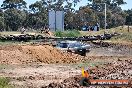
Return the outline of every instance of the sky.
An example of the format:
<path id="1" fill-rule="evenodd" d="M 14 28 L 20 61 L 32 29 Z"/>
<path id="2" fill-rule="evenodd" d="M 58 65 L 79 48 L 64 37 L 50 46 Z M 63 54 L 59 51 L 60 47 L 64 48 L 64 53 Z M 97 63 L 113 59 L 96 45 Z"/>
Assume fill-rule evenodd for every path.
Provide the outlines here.
<path id="1" fill-rule="evenodd" d="M 132 9 L 132 0 L 124 0 L 127 4 L 121 6 L 122 9 L 125 10 Z M 82 1 L 78 3 L 75 7 L 76 10 L 78 10 L 80 6 L 84 6 L 87 5 L 87 0 L 80 0 Z M 24 0 L 28 3 L 26 4 L 29 5 L 36 2 L 37 1 L 41 1 L 39 0 Z M 0 5 L 1 5 L 4 0 L 0 0 Z"/>

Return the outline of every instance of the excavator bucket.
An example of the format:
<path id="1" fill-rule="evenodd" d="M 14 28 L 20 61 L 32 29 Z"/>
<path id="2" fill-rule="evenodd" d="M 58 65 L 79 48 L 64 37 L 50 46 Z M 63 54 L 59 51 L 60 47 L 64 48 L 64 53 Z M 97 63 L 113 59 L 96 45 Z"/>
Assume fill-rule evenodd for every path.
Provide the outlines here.
<path id="1" fill-rule="evenodd" d="M 87 86 L 88 87 L 91 83 L 89 79 L 89 75 L 90 76 L 88 72 L 83 69 L 85 68 L 82 68 L 82 78 L 79 84 L 82 86 Z"/>
<path id="2" fill-rule="evenodd" d="M 82 77 L 84 77 L 84 68 L 82 68 Z"/>
<path id="3" fill-rule="evenodd" d="M 83 69 L 85 68 L 82 68 L 82 77 L 89 78 L 89 76 L 90 76 L 88 72 Z"/>

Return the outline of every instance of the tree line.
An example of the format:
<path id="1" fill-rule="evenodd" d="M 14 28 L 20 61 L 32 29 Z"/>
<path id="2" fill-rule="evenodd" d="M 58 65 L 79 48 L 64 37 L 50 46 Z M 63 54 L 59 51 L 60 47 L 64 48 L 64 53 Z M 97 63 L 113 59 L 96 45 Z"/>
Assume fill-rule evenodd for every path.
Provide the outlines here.
<path id="1" fill-rule="evenodd" d="M 126 24 L 131 24 L 132 14 L 132 9 L 130 10 L 125 10 L 127 11 L 122 10 L 120 6 L 123 4 L 125 4 L 127 3 L 123 1 L 125 0 L 87 0 L 87 5 L 85 6 L 80 7 L 79 10 L 75 10 L 74 6 L 75 6 L 81 1 L 79 0 L 43 0 L 37 1 L 34 3 L 33 3 L 27 7 L 27 5 L 26 1 L 22 0 L 4 0 L 0 8 L 0 28 L 1 30 L 12 31 L 17 31 L 20 29 L 18 28 L 24 27 L 32 30 L 33 29 L 37 30 L 42 28 L 47 25 L 48 25 L 48 11 L 50 10 L 54 10 L 58 11 L 63 10 L 64 12 L 65 17 L 64 18 L 65 29 L 81 29 L 83 25 L 94 25 L 95 23 L 99 23 L 101 28 L 105 27 L 104 26 L 104 21 L 105 17 L 104 10 L 104 4 L 102 3 L 106 3 L 107 5 L 107 23 L 109 26 L 109 28 L 114 27 L 120 26 Z"/>

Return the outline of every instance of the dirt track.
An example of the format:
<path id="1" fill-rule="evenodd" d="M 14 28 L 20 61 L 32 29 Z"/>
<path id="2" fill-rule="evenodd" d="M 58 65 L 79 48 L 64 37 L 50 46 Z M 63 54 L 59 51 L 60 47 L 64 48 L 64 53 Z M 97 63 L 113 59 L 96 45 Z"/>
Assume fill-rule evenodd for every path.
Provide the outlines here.
<path id="1" fill-rule="evenodd" d="M 33 65 L 15 66 L 5 67 L 5 69 L 1 69 L 0 74 L 0 76 L 8 77 L 12 80 L 11 83 L 11 84 L 15 85 L 24 86 L 27 88 L 31 86 L 33 87 L 37 87 L 38 88 L 42 86 L 45 86 L 53 82 L 61 82 L 65 79 L 70 78 L 68 77 L 73 77 L 79 74 L 80 74 L 81 71 L 71 67 L 67 65 L 57 65 L 39 64 L 40 65 L 35 64 L 37 65 Z"/>
<path id="2" fill-rule="evenodd" d="M 42 87 L 47 88 L 51 87 L 52 88 L 56 88 L 60 87 L 67 88 L 77 87 L 80 88 L 78 82 L 81 77 L 81 67 L 83 67 L 91 69 L 91 76 L 98 78 L 110 79 L 113 78 L 119 78 L 132 79 L 132 68 L 132 48 L 131 48 L 127 46 L 125 48 L 105 47 L 94 47 L 92 48 L 90 53 L 88 53 L 86 57 L 82 57 L 74 54 L 62 52 L 51 46 L 47 45 L 18 45 L 14 46 L 0 46 L 0 64 L 1 62 L 0 69 L 0 76 L 7 77 L 11 79 L 10 85 L 11 84 L 15 85 L 16 88 L 22 87 L 27 88 L 32 88 L 32 87 L 36 88 L 40 88 Z"/>

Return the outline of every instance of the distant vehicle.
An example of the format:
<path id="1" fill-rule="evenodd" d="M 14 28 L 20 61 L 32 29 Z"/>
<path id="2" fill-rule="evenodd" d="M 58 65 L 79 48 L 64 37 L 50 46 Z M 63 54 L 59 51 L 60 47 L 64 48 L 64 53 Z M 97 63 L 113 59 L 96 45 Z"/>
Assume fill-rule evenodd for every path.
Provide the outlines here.
<path id="1" fill-rule="evenodd" d="M 83 26 L 82 29 L 82 31 L 89 31 L 87 29 L 88 27 L 87 26 Z"/>
<path id="2" fill-rule="evenodd" d="M 57 44 L 57 48 L 64 51 L 73 52 L 79 54 L 83 56 L 86 56 L 86 52 L 89 52 L 90 50 L 90 45 L 81 43 L 82 42 L 72 41 L 62 41 Z"/>

